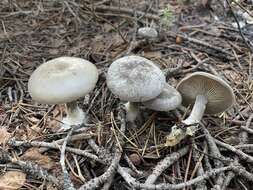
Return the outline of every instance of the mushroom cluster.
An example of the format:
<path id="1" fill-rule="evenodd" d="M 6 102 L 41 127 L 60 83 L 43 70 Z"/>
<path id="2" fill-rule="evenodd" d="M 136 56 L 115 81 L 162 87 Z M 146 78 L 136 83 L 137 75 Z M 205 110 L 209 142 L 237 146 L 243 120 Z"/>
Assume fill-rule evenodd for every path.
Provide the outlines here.
<path id="1" fill-rule="evenodd" d="M 114 61 L 108 69 L 107 78 L 107 84 L 109 89 L 122 100 L 129 101 L 126 103 L 127 117 L 128 122 L 134 122 L 139 113 L 138 105 L 141 104 L 147 108 L 157 111 L 169 111 L 178 108 L 181 104 L 185 106 L 193 106 L 192 110 L 189 116 L 178 125 L 173 126 L 171 132 L 167 137 L 166 142 L 166 146 L 173 146 L 177 144 L 188 135 L 193 135 L 197 129 L 197 126 L 201 120 L 204 114 L 215 114 L 223 112 L 233 105 L 235 98 L 232 88 L 227 83 L 217 76 L 204 72 L 196 72 L 186 77 L 180 81 L 176 89 L 166 83 L 165 78 L 160 69 L 151 61 L 139 56 L 127 56 Z"/>
<path id="2" fill-rule="evenodd" d="M 169 111 L 178 108 L 181 104 L 185 106 L 193 106 L 190 115 L 179 124 L 173 126 L 171 132 L 167 137 L 166 142 L 166 146 L 173 146 L 177 144 L 188 135 L 193 135 L 197 129 L 197 125 L 201 120 L 204 114 L 215 114 L 220 113 L 228 109 L 235 101 L 235 97 L 232 88 L 224 81 L 220 78 L 205 72 L 197 72 L 193 73 L 181 80 L 175 88 L 168 84 L 162 70 L 153 62 L 143 57 L 133 56 L 125 56 L 114 61 L 108 69 L 106 79 L 107 85 L 111 92 L 121 100 L 126 102 L 125 106 L 127 113 L 126 118 L 128 122 L 134 123 L 139 113 L 139 106 L 141 105 L 149 109 L 157 111 Z M 72 57 L 61 57 L 49 61 L 41 65 L 34 71 L 29 80 L 28 85 L 28 90 L 32 98 L 39 103 L 52 104 L 66 104 L 66 111 L 67 115 L 62 121 L 61 130 L 67 130 L 73 125 L 78 125 L 86 123 L 85 113 L 78 106 L 76 100 L 91 92 L 95 87 L 98 80 L 98 71 L 95 65 L 88 61 L 80 58 Z"/>
<path id="3" fill-rule="evenodd" d="M 127 121 L 134 122 L 139 113 L 138 104 L 141 103 L 148 108 L 159 111 L 168 111 L 177 107 L 181 104 L 181 95 L 172 87 L 166 84 L 166 80 L 164 75 L 162 71 L 151 61 L 145 58 L 138 56 L 125 56 L 125 57 L 118 59 L 111 64 L 108 70 L 107 77 L 107 85 L 111 92 L 116 95 L 122 100 L 127 101 L 126 105 L 127 117 Z"/>

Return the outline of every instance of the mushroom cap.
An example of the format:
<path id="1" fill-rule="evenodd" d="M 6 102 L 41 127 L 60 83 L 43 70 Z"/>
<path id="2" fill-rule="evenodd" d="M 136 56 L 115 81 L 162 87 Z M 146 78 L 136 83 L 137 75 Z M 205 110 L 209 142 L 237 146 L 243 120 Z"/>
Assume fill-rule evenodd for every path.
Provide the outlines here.
<path id="1" fill-rule="evenodd" d="M 158 36 L 158 32 L 156 31 L 157 30 L 151 27 L 141 27 L 143 28 L 139 28 L 137 32 L 138 35 L 142 37 L 151 39 L 153 38 L 157 38 Z"/>
<path id="2" fill-rule="evenodd" d="M 229 108 L 231 106 L 232 106 L 235 101 L 235 97 L 232 88 L 224 81 L 220 78 L 214 75 L 204 72 L 196 72 L 192 74 L 191 74 L 180 81 L 177 87 L 177 90 L 181 93 L 183 101 L 182 104 L 186 106 L 190 105 L 189 104 L 193 105 L 195 101 L 196 96 L 199 95 L 204 95 L 206 96 L 208 101 L 206 105 L 205 113 L 208 114 L 214 114 L 222 112 Z"/>
<path id="3" fill-rule="evenodd" d="M 155 97 L 155 98 L 145 102 L 143 102 L 143 105 L 148 108 L 153 110 L 160 111 L 168 111 L 176 109 L 180 104 L 181 106 L 182 99 L 181 94 L 173 87 L 168 84 L 167 84 L 159 96 Z"/>
<path id="4" fill-rule="evenodd" d="M 110 90 L 122 100 L 133 102 L 141 102 L 149 100 L 154 98 L 159 95 L 162 91 L 166 83 L 165 77 L 162 71 L 151 61 L 145 58 L 138 56 L 125 56 L 113 62 L 110 66 L 108 70 L 107 77 L 107 85 Z"/>
<path id="5" fill-rule="evenodd" d="M 46 62 L 39 66 L 32 74 L 28 82 L 28 90 L 32 98 L 36 101 L 40 103 L 51 104 L 58 104 L 70 102 L 82 97 L 87 94 L 94 89 L 95 86 L 98 79 L 98 71 L 95 65 L 88 61 L 80 58 L 72 57 L 60 57 Z"/>

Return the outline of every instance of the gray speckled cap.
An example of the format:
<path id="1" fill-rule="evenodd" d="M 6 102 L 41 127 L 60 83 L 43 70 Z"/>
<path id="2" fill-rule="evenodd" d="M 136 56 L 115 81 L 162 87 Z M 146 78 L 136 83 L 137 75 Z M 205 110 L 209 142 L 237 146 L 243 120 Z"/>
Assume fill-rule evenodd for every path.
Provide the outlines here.
<path id="1" fill-rule="evenodd" d="M 40 65 L 32 74 L 28 82 L 28 90 L 32 98 L 36 101 L 40 103 L 53 104 L 57 104 L 70 102 L 82 97 L 92 91 L 95 86 L 98 79 L 98 72 L 96 66 L 90 62 L 86 60 L 80 58 L 72 57 L 58 57 L 60 58 L 53 59 Z"/>
<path id="2" fill-rule="evenodd" d="M 145 58 L 138 56 L 125 56 L 113 62 L 110 66 L 108 70 L 107 77 L 107 85 L 110 90 L 122 100 L 133 102 L 141 102 L 149 100 L 154 98 L 159 95 L 162 91 L 166 83 L 165 77 L 162 71 L 151 61 Z"/>
<path id="3" fill-rule="evenodd" d="M 158 32 L 156 31 L 157 30 L 151 27 L 141 27 L 143 28 L 139 28 L 137 34 L 141 37 L 149 39 L 153 39 L 158 37 Z"/>
<path id="4" fill-rule="evenodd" d="M 180 104 L 181 106 L 182 98 L 179 92 L 173 87 L 167 84 L 163 90 L 160 95 L 155 98 L 145 102 L 143 102 L 143 105 L 148 108 L 153 110 L 160 111 L 168 111 L 176 109 Z"/>
<path id="5" fill-rule="evenodd" d="M 222 112 L 229 108 L 231 106 L 232 106 L 235 101 L 235 97 L 232 88 L 224 81 L 220 78 L 214 75 L 208 73 L 202 72 L 196 72 L 192 74 L 191 74 L 180 81 L 177 87 L 177 90 L 181 93 L 183 101 L 182 103 L 187 106 L 190 104 L 194 104 L 196 96 L 199 95 L 204 95 L 207 97 L 208 101 L 205 112 L 207 114 L 214 114 Z"/>

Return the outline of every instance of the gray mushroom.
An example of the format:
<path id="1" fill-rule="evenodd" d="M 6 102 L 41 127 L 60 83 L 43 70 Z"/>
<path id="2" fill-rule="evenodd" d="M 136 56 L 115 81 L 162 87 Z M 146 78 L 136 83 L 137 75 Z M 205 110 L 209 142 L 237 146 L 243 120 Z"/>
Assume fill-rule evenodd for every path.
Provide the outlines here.
<path id="1" fill-rule="evenodd" d="M 108 70 L 107 77 L 107 85 L 110 90 L 122 100 L 129 101 L 126 105 L 127 113 L 127 117 L 128 121 L 134 121 L 138 113 L 138 108 L 136 104 L 139 102 L 142 102 L 150 100 L 158 96 L 162 91 L 166 84 L 165 77 L 162 71 L 151 61 L 145 58 L 138 56 L 125 56 L 113 62 L 110 66 Z"/>
<path id="2" fill-rule="evenodd" d="M 223 112 L 233 105 L 235 101 L 235 96 L 231 87 L 224 81 L 220 78 L 214 75 L 208 73 L 202 72 L 196 72 L 191 74 L 180 81 L 176 89 L 181 93 L 183 101 L 182 104 L 186 106 L 193 105 L 193 107 L 189 117 L 182 121 L 182 124 L 188 126 L 186 132 L 176 126 L 173 127 L 171 133 L 167 139 L 167 145 L 173 146 L 179 142 L 187 135 L 193 135 L 196 130 L 196 124 L 198 124 L 203 117 L 204 113 L 209 114 L 215 114 Z"/>
<path id="3" fill-rule="evenodd" d="M 137 34 L 141 37 L 145 38 L 145 39 L 149 40 L 152 39 L 150 40 L 157 38 L 158 36 L 158 32 L 156 31 L 157 30 L 151 27 L 141 27 L 143 28 L 139 28 L 137 32 Z"/>
<path id="4" fill-rule="evenodd" d="M 181 105 L 182 99 L 181 94 L 173 87 L 168 84 L 167 84 L 159 96 L 155 97 L 155 98 L 148 101 L 142 103 L 144 106 L 150 109 L 157 111 L 168 111 L 176 109 L 177 107 Z"/>
<path id="5" fill-rule="evenodd" d="M 67 116 L 62 120 L 63 124 L 62 127 L 64 130 L 69 128 L 72 125 L 77 125 L 81 124 L 85 122 L 85 115 L 83 111 L 78 107 L 76 100 L 79 98 L 84 96 L 93 90 L 95 86 L 98 79 L 98 72 L 96 66 L 90 62 L 86 60 L 80 58 L 72 57 L 58 57 L 60 58 L 53 59 L 40 65 L 32 74 L 28 82 L 28 90 L 33 100 L 37 101 L 38 103 L 51 104 L 66 104 L 66 108 Z"/>

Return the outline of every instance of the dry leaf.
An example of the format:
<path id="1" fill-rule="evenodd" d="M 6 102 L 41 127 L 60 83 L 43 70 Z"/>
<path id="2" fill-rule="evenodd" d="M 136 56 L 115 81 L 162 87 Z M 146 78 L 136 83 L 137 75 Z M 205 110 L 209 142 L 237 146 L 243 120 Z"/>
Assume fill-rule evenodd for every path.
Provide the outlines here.
<path id="1" fill-rule="evenodd" d="M 5 175 L 0 176 L 0 190 L 16 190 L 22 187 L 24 184 L 26 180 L 26 174 L 22 172 L 16 171 L 9 171 L 4 174 Z"/>
<path id="2" fill-rule="evenodd" d="M 47 156 L 40 153 L 38 148 L 31 148 L 27 150 L 20 158 L 21 160 L 26 161 L 30 161 L 35 163 L 42 167 L 47 169 L 51 169 L 52 168 L 54 164 L 52 160 Z"/>
<path id="3" fill-rule="evenodd" d="M 12 134 L 6 131 L 8 130 L 4 127 L 1 127 L 0 130 L 0 144 L 4 144 L 10 139 L 11 135 Z"/>

